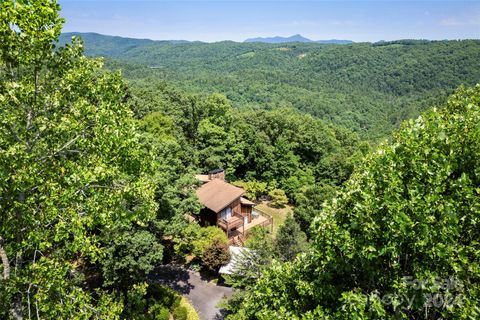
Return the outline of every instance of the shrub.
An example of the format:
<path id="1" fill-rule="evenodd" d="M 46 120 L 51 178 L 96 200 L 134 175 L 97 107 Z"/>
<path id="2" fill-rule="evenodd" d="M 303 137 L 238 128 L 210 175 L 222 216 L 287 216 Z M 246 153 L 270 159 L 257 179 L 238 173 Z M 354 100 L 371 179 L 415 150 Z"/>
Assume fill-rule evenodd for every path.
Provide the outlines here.
<path id="1" fill-rule="evenodd" d="M 157 283 L 152 283 L 148 285 L 147 293 L 148 297 L 152 297 L 158 302 L 170 309 L 175 305 L 178 304 L 181 298 L 174 290 Z"/>
<path id="2" fill-rule="evenodd" d="M 132 287 L 127 293 L 126 307 L 123 313 L 123 318 L 128 319 L 166 320 L 170 319 L 170 314 L 173 314 L 175 320 L 200 320 L 194 308 L 189 304 L 188 300 L 180 295 L 172 289 L 156 283 L 141 283 Z"/>

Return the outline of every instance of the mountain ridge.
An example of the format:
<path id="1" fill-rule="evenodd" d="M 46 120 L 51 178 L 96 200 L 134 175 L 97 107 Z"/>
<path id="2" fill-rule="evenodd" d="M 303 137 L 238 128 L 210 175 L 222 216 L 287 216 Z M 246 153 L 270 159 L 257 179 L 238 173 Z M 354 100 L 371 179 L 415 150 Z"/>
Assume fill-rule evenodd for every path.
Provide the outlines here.
<path id="1" fill-rule="evenodd" d="M 147 38 L 138 38 L 113 35 L 109 35 L 93 32 L 65 32 L 61 34 L 61 41 L 66 42 L 64 41 L 69 40 L 73 36 L 77 36 L 93 38 L 101 38 L 120 41 L 131 41 L 147 43 L 165 42 L 174 44 L 195 43 L 206 43 L 206 42 L 195 40 L 172 39 L 168 40 L 155 40 Z M 336 39 L 318 40 L 312 40 L 299 34 L 296 34 L 289 37 L 273 36 L 275 37 L 261 37 L 249 38 L 243 41 L 223 40 L 214 42 L 221 42 L 230 41 L 240 43 L 258 42 L 275 44 L 276 43 L 282 43 L 297 42 L 310 43 L 333 44 L 350 44 L 355 43 L 351 40 Z"/>
<path id="2" fill-rule="evenodd" d="M 249 38 L 242 42 L 247 43 L 255 42 L 268 43 L 273 43 L 271 44 L 280 43 L 301 42 L 308 43 L 312 43 L 335 44 L 350 44 L 354 42 L 350 40 L 331 39 L 329 40 L 312 40 L 308 38 L 304 37 L 299 34 L 296 34 L 289 37 L 273 36 L 275 37 L 263 37 Z"/>

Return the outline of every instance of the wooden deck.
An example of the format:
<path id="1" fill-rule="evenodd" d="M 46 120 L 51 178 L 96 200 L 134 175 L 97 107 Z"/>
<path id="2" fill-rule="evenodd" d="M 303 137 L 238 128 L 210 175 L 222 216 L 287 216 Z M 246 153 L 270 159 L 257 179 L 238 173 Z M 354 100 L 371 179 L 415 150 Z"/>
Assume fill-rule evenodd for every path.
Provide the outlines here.
<path id="1" fill-rule="evenodd" d="M 236 228 L 240 226 L 243 226 L 244 221 L 242 216 L 236 213 L 228 220 L 222 219 L 218 219 L 217 221 L 217 225 L 223 229 L 225 231 L 229 231 L 234 228 Z"/>
<path id="2" fill-rule="evenodd" d="M 249 232 L 255 227 L 260 226 L 264 227 L 269 226 L 272 231 L 273 229 L 273 218 L 269 215 L 259 210 L 254 210 L 255 212 L 254 217 L 250 223 L 244 225 L 244 217 L 239 214 L 235 212 L 229 220 L 221 219 L 217 219 L 217 225 L 225 231 L 229 240 L 229 245 L 243 246 L 246 238 Z"/>
<path id="3" fill-rule="evenodd" d="M 257 226 L 267 226 L 271 224 L 272 223 L 271 220 L 264 216 L 261 215 L 259 216 L 251 221 L 251 222 L 244 226 L 239 227 L 237 230 L 241 233 L 245 234 L 248 233 L 249 230 Z"/>
<path id="4" fill-rule="evenodd" d="M 255 227 L 260 226 L 264 227 L 269 226 L 273 231 L 273 218 L 270 216 L 262 212 L 256 212 L 260 214 L 249 223 L 244 226 L 243 225 L 232 231 L 228 233 L 229 241 L 229 245 L 238 245 L 243 246 L 245 239 L 249 232 Z"/>

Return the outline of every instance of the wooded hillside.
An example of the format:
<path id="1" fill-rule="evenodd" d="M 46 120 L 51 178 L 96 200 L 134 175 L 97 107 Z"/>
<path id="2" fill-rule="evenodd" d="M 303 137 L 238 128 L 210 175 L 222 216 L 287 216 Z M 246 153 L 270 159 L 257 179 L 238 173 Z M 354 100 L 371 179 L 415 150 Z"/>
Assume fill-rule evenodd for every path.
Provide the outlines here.
<path id="1" fill-rule="evenodd" d="M 440 103 L 461 84 L 472 85 L 480 81 L 480 40 L 450 41 L 434 41 L 406 40 L 402 41 L 343 45 L 328 45 L 313 43 L 296 43 L 278 44 L 225 42 L 211 43 L 178 43 L 129 39 L 91 34 L 82 34 L 88 55 L 96 56 L 100 55 L 116 59 L 107 64 L 110 68 L 123 70 L 124 75 L 130 80 L 146 79 L 150 80 L 164 79 L 189 92 L 206 94 L 215 92 L 224 94 L 236 107 L 247 106 L 263 108 L 292 107 L 338 125 L 346 127 L 359 133 L 361 137 L 373 139 L 385 137 L 404 120 L 417 116 L 429 106 Z M 71 38 L 71 34 L 63 34 L 61 38 L 65 41 Z"/>

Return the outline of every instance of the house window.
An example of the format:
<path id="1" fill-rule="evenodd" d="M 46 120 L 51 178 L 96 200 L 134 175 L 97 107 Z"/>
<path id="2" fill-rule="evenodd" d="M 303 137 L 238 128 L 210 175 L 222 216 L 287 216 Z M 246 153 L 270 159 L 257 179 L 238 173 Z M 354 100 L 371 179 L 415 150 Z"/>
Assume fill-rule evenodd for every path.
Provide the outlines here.
<path id="1" fill-rule="evenodd" d="M 227 220 L 231 218 L 232 214 L 232 209 L 230 208 L 225 208 L 225 209 L 221 211 L 221 218 L 225 220 Z"/>

